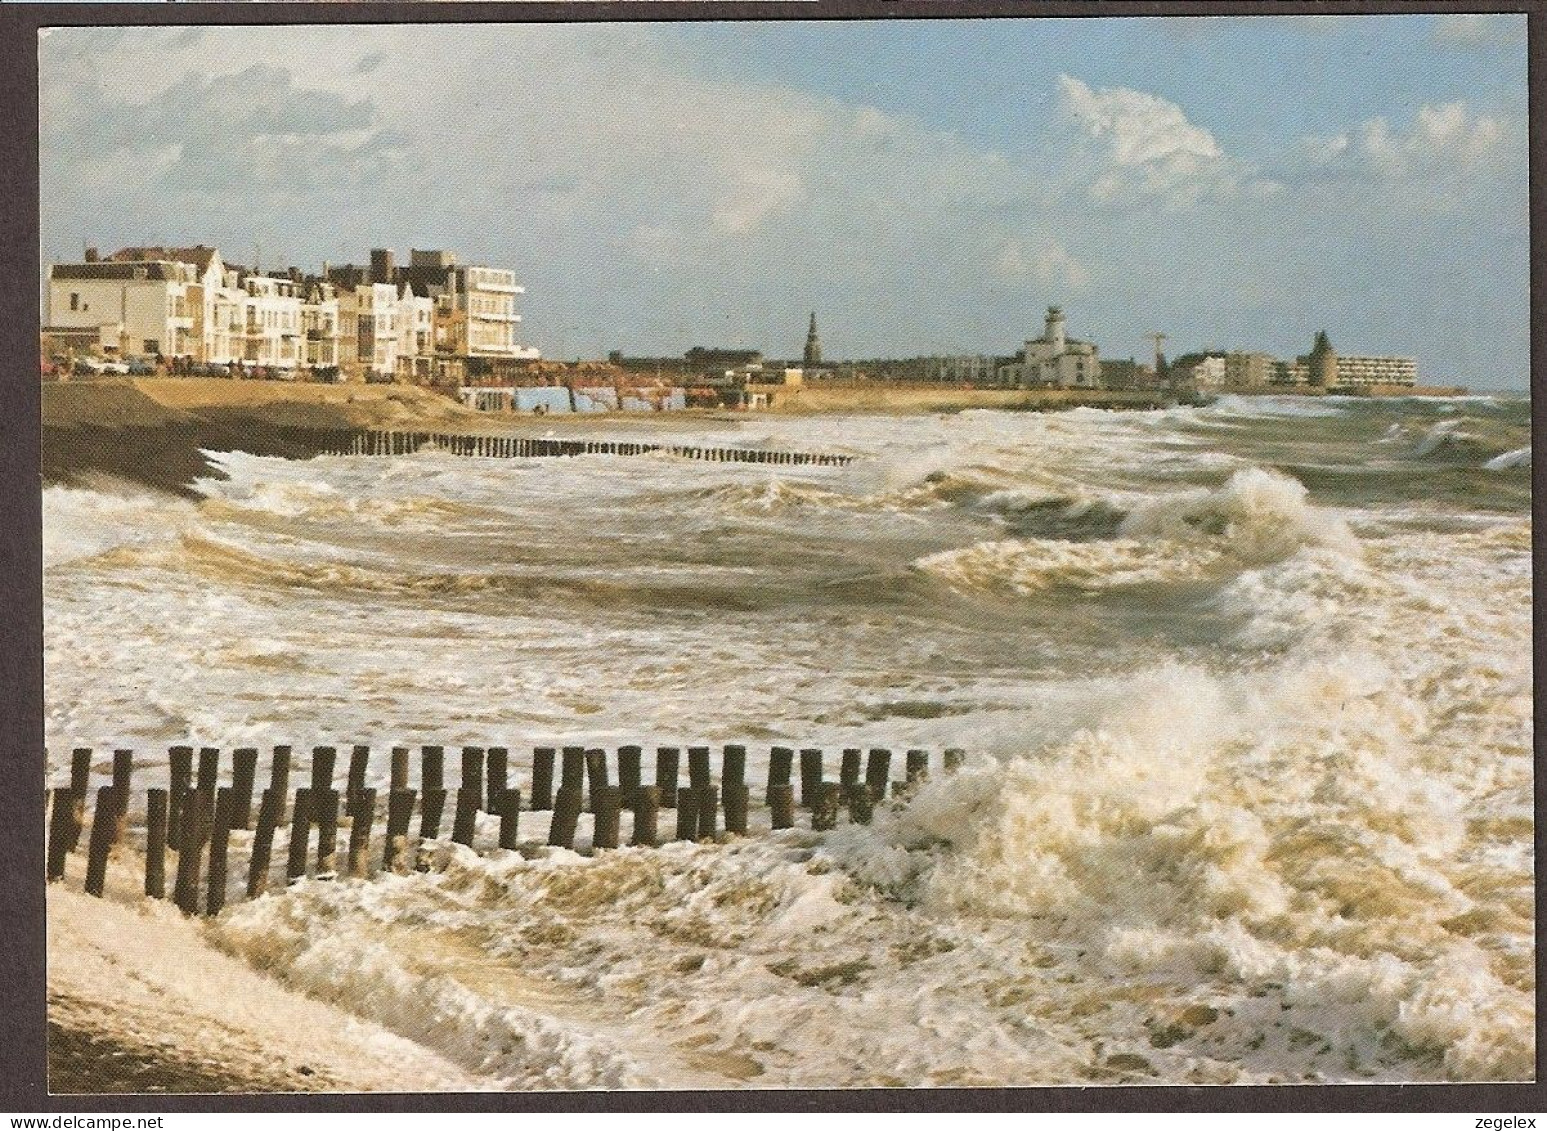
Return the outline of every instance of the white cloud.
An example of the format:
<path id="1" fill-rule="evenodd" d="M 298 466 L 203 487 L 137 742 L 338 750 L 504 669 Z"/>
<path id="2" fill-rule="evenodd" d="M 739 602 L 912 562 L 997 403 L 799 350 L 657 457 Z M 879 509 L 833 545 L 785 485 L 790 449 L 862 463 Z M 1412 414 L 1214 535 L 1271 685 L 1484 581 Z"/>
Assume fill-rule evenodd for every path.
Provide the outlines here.
<path id="1" fill-rule="evenodd" d="M 1003 245 L 993 263 L 994 270 L 1000 278 L 1011 281 L 1032 280 L 1045 287 L 1058 291 L 1080 291 L 1089 283 L 1090 271 L 1062 245 L 1054 240 L 1046 241 L 1029 253 L 1019 239 L 1011 239 Z"/>
<path id="2" fill-rule="evenodd" d="M 1502 150 L 1506 127 L 1496 118 L 1474 114 L 1462 100 L 1422 107 L 1407 130 L 1396 130 L 1384 116 L 1367 119 L 1351 130 L 1330 137 L 1308 137 L 1301 140 L 1300 151 L 1304 169 L 1312 175 L 1374 180 L 1403 178 L 1440 169 L 1447 173 L 1464 172 L 1483 163 Z"/>
<path id="3" fill-rule="evenodd" d="M 1207 196 L 1271 190 L 1271 186 L 1257 179 L 1249 166 L 1226 155 L 1212 132 L 1190 121 L 1180 106 L 1156 95 L 1123 87 L 1094 90 L 1082 81 L 1065 74 L 1059 76 L 1059 107 L 1091 144 L 1096 166 L 1091 170 L 1088 191 L 1092 199 L 1109 202 L 1158 198 L 1177 206 L 1192 204 Z"/>

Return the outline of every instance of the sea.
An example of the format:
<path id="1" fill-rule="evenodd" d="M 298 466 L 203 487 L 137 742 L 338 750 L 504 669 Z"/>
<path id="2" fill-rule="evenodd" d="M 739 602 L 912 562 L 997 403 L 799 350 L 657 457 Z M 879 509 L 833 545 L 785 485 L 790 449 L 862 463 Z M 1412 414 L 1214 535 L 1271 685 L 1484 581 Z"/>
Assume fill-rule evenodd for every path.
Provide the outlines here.
<path id="1" fill-rule="evenodd" d="M 163 775 L 168 744 L 261 747 L 292 743 L 301 780 L 313 745 L 371 745 L 370 783 L 385 786 L 392 745 L 444 744 L 453 785 L 460 745 L 504 745 L 525 791 L 533 745 L 746 746 L 755 803 L 771 745 L 822 748 L 832 777 L 842 748 L 882 748 L 965 749 L 965 764 L 878 808 L 871 824 L 772 832 L 760 806 L 749 837 L 593 852 L 586 816 L 574 851 L 545 846 L 546 815 L 523 813 L 519 850 L 498 850 L 494 820 L 483 817 L 474 849 L 440 843 L 430 871 L 302 883 L 230 906 L 204 928 L 210 942 L 284 983 L 435 1050 L 495 1089 L 963 1086 L 1529 1080 L 1535 1071 L 1529 402 L 1521 395 L 1441 399 L 1223 397 L 1201 408 L 684 420 L 672 442 L 851 454 L 845 466 L 774 466 L 649 455 L 487 460 L 437 453 L 295 460 L 216 451 L 191 500 L 108 482 L 44 488 L 46 739 L 56 780 L 75 745 L 135 748 L 145 782 Z M 659 439 L 619 418 L 595 427 L 597 437 Z"/>

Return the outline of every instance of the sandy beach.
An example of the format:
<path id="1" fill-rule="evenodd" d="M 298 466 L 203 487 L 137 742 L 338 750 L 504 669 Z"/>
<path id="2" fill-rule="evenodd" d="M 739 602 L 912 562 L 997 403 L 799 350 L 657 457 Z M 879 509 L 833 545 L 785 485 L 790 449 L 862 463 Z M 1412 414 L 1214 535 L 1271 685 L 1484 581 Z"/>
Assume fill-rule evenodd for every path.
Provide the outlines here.
<path id="1" fill-rule="evenodd" d="M 289 991 L 244 962 L 209 947 L 202 921 L 186 918 L 169 903 L 144 900 L 132 884 L 144 861 L 125 852 L 108 872 L 113 884 L 106 899 L 96 899 L 67 884 L 51 886 L 48 893 L 49 1088 L 52 1093 L 165 1093 L 472 1090 L 485 1086 L 433 1052 L 320 1001 Z"/>

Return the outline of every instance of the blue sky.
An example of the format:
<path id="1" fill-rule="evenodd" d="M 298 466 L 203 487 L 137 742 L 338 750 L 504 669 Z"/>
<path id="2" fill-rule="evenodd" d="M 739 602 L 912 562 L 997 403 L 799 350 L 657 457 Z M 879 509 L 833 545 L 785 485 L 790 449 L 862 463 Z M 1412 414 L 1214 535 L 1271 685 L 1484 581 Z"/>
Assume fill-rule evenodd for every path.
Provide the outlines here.
<path id="1" fill-rule="evenodd" d="M 830 354 L 855 357 L 954 351 L 1008 352 L 1037 328 L 1045 305 L 1062 303 L 1074 335 L 1095 340 L 1109 357 L 1143 354 L 1146 330 L 1167 331 L 1173 351 L 1210 346 L 1301 353 L 1322 326 L 1342 351 L 1415 354 L 1425 376 L 1491 387 L 1524 386 L 1528 368 L 1525 17 L 1391 16 L 308 28 L 58 29 L 40 40 L 44 260 L 79 257 L 82 243 L 215 242 L 234 260 L 360 262 L 371 245 L 454 247 L 468 259 L 513 266 L 526 284 L 526 336 L 551 356 L 599 355 L 610 348 L 675 354 L 697 343 L 748 343 L 775 354 L 799 351 L 808 309 L 816 308 Z"/>

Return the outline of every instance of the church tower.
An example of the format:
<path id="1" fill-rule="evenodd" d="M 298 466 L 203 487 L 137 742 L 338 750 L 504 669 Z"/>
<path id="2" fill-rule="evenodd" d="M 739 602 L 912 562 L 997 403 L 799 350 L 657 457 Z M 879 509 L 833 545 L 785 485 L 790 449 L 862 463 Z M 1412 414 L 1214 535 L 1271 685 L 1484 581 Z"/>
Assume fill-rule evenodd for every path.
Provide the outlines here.
<path id="1" fill-rule="evenodd" d="M 803 362 L 805 366 L 819 366 L 822 361 L 822 350 L 821 343 L 818 333 L 814 310 L 810 316 L 809 327 L 804 349 Z"/>

